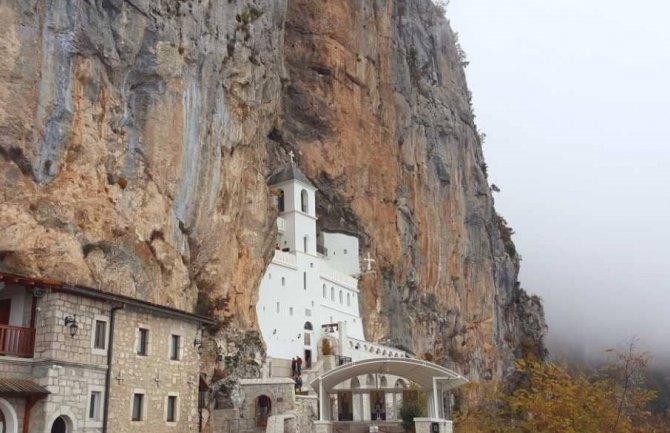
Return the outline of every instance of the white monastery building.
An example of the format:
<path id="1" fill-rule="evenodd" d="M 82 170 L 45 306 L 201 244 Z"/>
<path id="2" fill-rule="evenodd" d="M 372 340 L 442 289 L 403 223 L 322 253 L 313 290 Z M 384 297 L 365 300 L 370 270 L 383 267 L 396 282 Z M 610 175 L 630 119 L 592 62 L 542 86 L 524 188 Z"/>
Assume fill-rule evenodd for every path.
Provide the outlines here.
<path id="1" fill-rule="evenodd" d="M 303 367 L 308 369 L 319 360 L 320 355 L 336 355 L 339 364 L 365 359 L 382 357 L 407 357 L 403 350 L 371 343 L 366 341 L 359 308 L 358 278 L 361 272 L 358 238 L 347 234 L 318 231 L 315 201 L 317 189 L 292 162 L 269 179 L 268 183 L 276 196 L 276 202 L 279 212 L 277 223 L 279 233 L 274 257 L 265 274 L 260 285 L 257 312 L 260 329 L 266 344 L 268 357 L 276 361 L 289 360 L 299 355 L 304 361 Z M 367 271 L 372 260 L 368 258 Z"/>

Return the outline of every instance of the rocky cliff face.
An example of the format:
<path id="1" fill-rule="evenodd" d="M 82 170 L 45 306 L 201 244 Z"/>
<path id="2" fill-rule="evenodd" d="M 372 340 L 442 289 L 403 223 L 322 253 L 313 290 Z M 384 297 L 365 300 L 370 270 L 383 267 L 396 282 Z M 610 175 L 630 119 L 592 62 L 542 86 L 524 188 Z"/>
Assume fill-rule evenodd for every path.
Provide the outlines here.
<path id="1" fill-rule="evenodd" d="M 5 270 L 64 279 L 183 308 L 213 313 L 231 320 L 235 329 L 254 329 L 256 289 L 274 246 L 274 215 L 264 177 L 287 160 L 286 153 L 293 148 L 303 169 L 318 187 L 322 228 L 352 231 L 361 237 L 362 251 L 376 258 L 375 272 L 362 276 L 363 310 L 370 339 L 396 344 L 443 363 L 454 362 L 472 377 L 499 377 L 522 350 L 540 350 L 544 324 L 539 303 L 517 287 L 518 260 L 505 225 L 495 213 L 463 71 L 452 31 L 429 0 L 312 1 L 298 0 L 215 1 L 211 0 L 8 0 L 0 5 L 0 266 Z"/>

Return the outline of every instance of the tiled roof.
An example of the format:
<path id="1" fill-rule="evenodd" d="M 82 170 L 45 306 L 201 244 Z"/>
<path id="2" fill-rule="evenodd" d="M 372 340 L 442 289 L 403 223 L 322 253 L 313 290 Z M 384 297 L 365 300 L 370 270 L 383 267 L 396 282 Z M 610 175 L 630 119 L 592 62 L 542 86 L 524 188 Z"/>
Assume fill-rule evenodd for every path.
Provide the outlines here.
<path id="1" fill-rule="evenodd" d="M 316 188 L 312 183 L 298 167 L 294 163 L 290 163 L 278 172 L 272 175 L 268 180 L 268 185 L 274 185 L 290 180 L 296 180 L 307 185 L 311 187 Z"/>
<path id="2" fill-rule="evenodd" d="M 51 393 L 45 388 L 30 380 L 4 378 L 0 378 L 0 396 L 17 396 L 17 397 L 33 395 L 47 395 Z"/>

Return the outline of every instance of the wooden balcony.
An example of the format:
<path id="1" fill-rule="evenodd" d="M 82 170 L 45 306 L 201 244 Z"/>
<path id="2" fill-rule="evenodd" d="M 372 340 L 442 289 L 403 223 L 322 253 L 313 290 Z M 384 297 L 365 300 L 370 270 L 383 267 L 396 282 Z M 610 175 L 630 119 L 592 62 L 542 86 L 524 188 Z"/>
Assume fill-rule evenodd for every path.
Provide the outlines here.
<path id="1" fill-rule="evenodd" d="M 33 357 L 34 350 L 35 332 L 35 328 L 27 328 L 4 325 L 0 325 L 0 356 L 10 356 L 30 358 Z"/>

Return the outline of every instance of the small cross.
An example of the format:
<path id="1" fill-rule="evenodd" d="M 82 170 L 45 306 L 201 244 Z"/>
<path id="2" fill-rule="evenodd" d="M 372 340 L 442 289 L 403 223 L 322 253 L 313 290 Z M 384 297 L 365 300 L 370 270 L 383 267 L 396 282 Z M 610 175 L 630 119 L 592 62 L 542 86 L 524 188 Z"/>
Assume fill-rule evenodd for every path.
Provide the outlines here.
<path id="1" fill-rule="evenodd" d="M 366 272 L 372 272 L 372 263 L 374 263 L 377 261 L 373 259 L 372 259 L 369 252 L 367 254 L 367 258 L 364 258 L 363 261 L 367 263 L 367 267 Z"/>
<path id="2" fill-rule="evenodd" d="M 118 374 L 115 378 L 118 382 L 119 386 L 120 385 L 123 383 L 124 379 L 122 376 L 122 374 L 120 370 Z"/>
<path id="3" fill-rule="evenodd" d="M 160 383 L 161 381 L 160 376 L 158 371 L 156 377 L 154 380 L 156 383 L 157 387 L 160 387 Z"/>
<path id="4" fill-rule="evenodd" d="M 288 153 L 289 156 L 292 164 L 295 162 L 295 154 L 293 150 L 290 150 Z"/>

